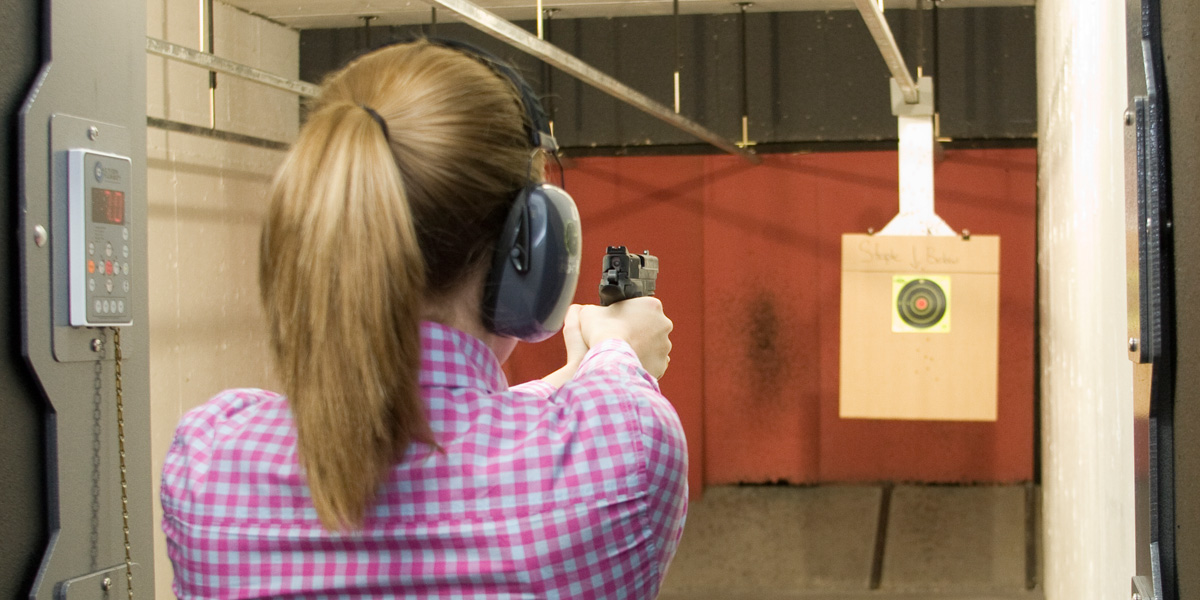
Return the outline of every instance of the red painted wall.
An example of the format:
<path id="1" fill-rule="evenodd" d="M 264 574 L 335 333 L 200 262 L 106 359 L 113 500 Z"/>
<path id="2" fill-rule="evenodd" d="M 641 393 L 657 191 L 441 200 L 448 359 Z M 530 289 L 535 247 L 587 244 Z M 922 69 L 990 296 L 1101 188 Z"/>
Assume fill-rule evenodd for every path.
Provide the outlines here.
<path id="1" fill-rule="evenodd" d="M 689 437 L 691 487 L 735 482 L 922 481 L 956 482 L 1029 480 L 1033 473 L 1036 152 L 1032 149 L 948 151 L 936 170 L 937 212 L 955 229 L 1001 236 L 999 419 L 994 423 L 852 420 L 838 418 L 840 235 L 884 227 L 898 206 L 896 152 L 766 155 L 762 166 L 752 166 L 729 156 L 588 158 L 574 160 L 566 173 L 567 188 L 578 202 L 584 226 L 584 266 L 576 301 L 594 303 L 604 247 L 623 243 L 636 252 L 647 249 L 661 258 L 659 296 L 676 325 L 671 368 L 661 383 L 665 395 L 675 404 Z M 565 356 L 558 338 L 519 348 L 507 366 L 512 382 L 538 377 L 560 366 Z"/>

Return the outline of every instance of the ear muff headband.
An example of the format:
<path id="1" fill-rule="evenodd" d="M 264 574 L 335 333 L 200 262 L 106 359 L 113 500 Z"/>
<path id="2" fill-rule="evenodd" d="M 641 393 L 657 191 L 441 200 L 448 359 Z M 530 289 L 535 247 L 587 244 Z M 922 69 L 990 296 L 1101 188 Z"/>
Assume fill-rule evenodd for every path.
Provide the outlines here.
<path id="1" fill-rule="evenodd" d="M 582 242 L 579 215 L 573 199 L 560 187 L 531 181 L 517 193 L 494 250 L 492 267 L 485 283 L 482 315 L 486 326 L 495 333 L 529 342 L 540 341 L 556 333 L 561 329 L 577 285 Z M 429 39 L 430 43 L 458 51 L 475 58 L 511 83 L 517 91 L 530 126 L 528 131 L 531 150 L 541 149 L 549 154 L 556 154 L 559 146 L 549 131 L 549 122 L 540 101 L 531 86 L 510 66 L 485 50 L 457 40 Z"/>
<path id="2" fill-rule="evenodd" d="M 549 120 L 535 91 L 513 67 L 495 55 L 481 48 L 463 41 L 443 38 L 425 38 L 429 43 L 458 51 L 476 59 L 513 84 L 521 99 L 521 104 L 532 126 L 528 131 L 532 148 L 540 148 L 550 154 L 555 154 L 560 150 L 556 140 L 550 132 Z"/>

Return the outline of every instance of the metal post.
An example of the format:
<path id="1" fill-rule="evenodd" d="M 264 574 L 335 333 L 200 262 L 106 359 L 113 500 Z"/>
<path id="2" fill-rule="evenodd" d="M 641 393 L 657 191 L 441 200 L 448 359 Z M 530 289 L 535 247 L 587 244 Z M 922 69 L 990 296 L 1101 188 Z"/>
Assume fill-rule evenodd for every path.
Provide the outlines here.
<path id="1" fill-rule="evenodd" d="M 202 52 L 214 53 L 214 29 L 213 0 L 201 0 L 201 25 L 200 46 Z M 215 71 L 209 71 L 208 85 L 210 128 L 216 130 L 216 98 L 215 93 L 217 84 Z"/>
<path id="2" fill-rule="evenodd" d="M 679 0 L 673 0 L 674 32 L 674 112 L 679 115 L 681 108 L 680 79 L 681 65 L 680 42 L 680 23 Z"/>
<path id="3" fill-rule="evenodd" d="M 363 22 L 365 45 L 365 50 L 369 50 L 373 47 L 371 35 L 371 22 L 379 18 L 376 16 L 361 16 L 360 18 Z"/>
<path id="4" fill-rule="evenodd" d="M 740 32 L 741 73 L 742 77 L 741 86 L 741 119 L 742 139 L 738 145 L 744 148 L 752 145 L 748 138 L 748 44 L 747 21 L 747 9 L 754 4 L 750 2 L 741 2 L 736 4 L 740 10 L 739 20 Z"/>
<path id="5" fill-rule="evenodd" d="M 939 49 L 938 6 L 936 2 L 932 2 L 932 56 L 931 63 L 932 73 L 931 77 L 934 84 L 933 100 L 935 129 L 935 135 L 939 141 L 941 141 L 940 126 L 940 113 L 938 112 L 940 105 L 938 101 L 939 95 L 939 87 L 938 83 L 939 71 Z"/>
<path id="6" fill-rule="evenodd" d="M 544 98 L 547 105 L 547 114 L 551 137 L 555 135 L 556 100 L 553 91 L 553 86 L 552 67 L 547 63 L 543 62 L 544 84 L 545 93 Z M 545 39 L 548 43 L 552 43 L 552 29 L 551 27 L 553 15 L 560 10 L 557 8 L 546 8 L 544 14 L 546 19 L 545 26 Z"/>
<path id="7" fill-rule="evenodd" d="M 543 18 L 543 7 L 542 0 L 537 0 L 536 4 L 537 14 L 537 38 L 540 40 L 544 39 Z"/>

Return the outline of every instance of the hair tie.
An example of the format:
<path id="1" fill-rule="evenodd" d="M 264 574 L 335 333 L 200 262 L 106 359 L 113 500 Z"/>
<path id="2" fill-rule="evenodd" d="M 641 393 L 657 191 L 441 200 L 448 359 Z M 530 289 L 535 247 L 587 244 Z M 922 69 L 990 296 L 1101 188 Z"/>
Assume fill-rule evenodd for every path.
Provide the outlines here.
<path id="1" fill-rule="evenodd" d="M 385 120 L 382 116 L 373 109 L 364 104 L 358 105 L 365 110 L 376 122 L 378 124 L 384 135 L 386 140 L 390 143 L 390 138 L 389 129 Z"/>

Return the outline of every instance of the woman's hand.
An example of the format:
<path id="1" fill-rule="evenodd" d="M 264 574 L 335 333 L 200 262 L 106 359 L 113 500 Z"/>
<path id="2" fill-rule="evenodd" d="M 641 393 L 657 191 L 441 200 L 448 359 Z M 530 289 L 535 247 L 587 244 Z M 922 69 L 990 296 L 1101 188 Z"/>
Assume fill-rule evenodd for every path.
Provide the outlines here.
<path id="1" fill-rule="evenodd" d="M 582 341 L 590 348 L 608 339 L 620 339 L 626 341 L 634 350 L 645 369 L 656 378 L 661 378 L 669 365 L 669 354 L 672 347 L 669 336 L 674 324 L 665 315 L 660 301 L 653 297 L 640 297 L 626 300 L 604 307 L 588 305 L 575 312 Z M 568 357 L 571 352 L 571 343 L 568 338 Z M 568 312 L 568 321 L 572 318 Z"/>

